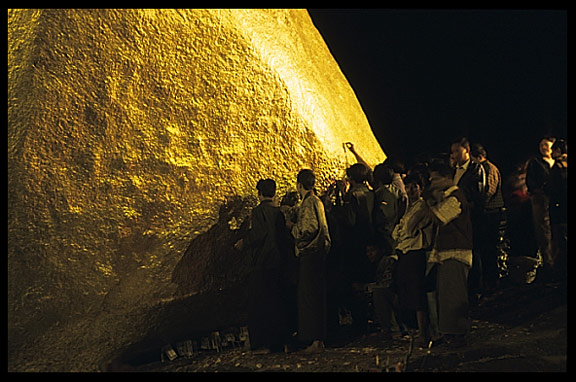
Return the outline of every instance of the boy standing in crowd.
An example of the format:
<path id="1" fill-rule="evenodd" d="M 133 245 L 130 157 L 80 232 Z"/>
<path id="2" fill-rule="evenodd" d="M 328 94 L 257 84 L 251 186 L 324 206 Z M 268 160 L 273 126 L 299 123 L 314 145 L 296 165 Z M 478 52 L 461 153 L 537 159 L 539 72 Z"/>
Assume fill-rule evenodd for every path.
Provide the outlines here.
<path id="1" fill-rule="evenodd" d="M 430 256 L 429 261 L 437 263 L 436 298 L 438 306 L 438 329 L 449 346 L 457 347 L 465 345 L 465 336 L 469 329 L 468 312 L 468 289 L 467 284 L 468 274 L 472 264 L 473 235 L 470 214 L 470 208 L 462 190 L 454 184 L 452 176 L 453 170 L 447 163 L 439 161 L 430 163 L 430 186 L 424 197 L 430 207 L 431 214 L 437 225 L 437 232 L 433 251 Z"/>
<path id="2" fill-rule="evenodd" d="M 304 169 L 297 174 L 297 190 L 302 200 L 298 210 L 296 223 L 287 222 L 288 227 L 291 231 L 295 244 L 296 255 L 299 259 L 298 302 L 298 332 L 299 340 L 305 342 L 312 342 L 303 352 L 322 352 L 324 348 L 324 341 L 326 337 L 326 324 L 327 320 L 326 309 L 326 256 L 330 248 L 331 242 L 326 218 L 323 203 L 314 192 L 315 176 L 312 170 Z"/>

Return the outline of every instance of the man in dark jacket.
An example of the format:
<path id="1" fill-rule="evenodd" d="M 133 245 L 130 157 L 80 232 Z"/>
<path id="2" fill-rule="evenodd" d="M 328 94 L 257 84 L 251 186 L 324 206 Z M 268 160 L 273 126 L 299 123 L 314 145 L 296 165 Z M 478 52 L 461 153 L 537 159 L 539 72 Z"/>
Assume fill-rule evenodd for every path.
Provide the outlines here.
<path id="1" fill-rule="evenodd" d="M 527 165 L 526 176 L 526 184 L 531 203 L 534 231 L 543 260 L 546 271 L 553 267 L 553 263 L 551 241 L 551 233 L 549 203 L 549 198 L 545 191 L 550 175 L 550 171 L 554 164 L 554 160 L 552 157 L 552 146 L 555 141 L 555 137 L 543 137 L 539 143 L 539 154 L 530 160 Z"/>
<path id="2" fill-rule="evenodd" d="M 361 163 L 357 163 L 346 169 L 347 179 L 350 186 L 347 192 L 342 187 L 343 199 L 343 210 L 344 250 L 343 268 L 347 292 L 343 294 L 344 303 L 350 310 L 353 321 L 353 329 L 359 334 L 366 334 L 368 330 L 368 307 L 364 285 L 372 281 L 369 275 L 373 266 L 366 255 L 366 247 L 373 237 L 373 228 L 372 215 L 374 203 L 374 192 L 368 188 L 367 184 L 369 179 L 369 168 Z"/>
<path id="3" fill-rule="evenodd" d="M 451 165 L 455 168 L 453 178 L 454 184 L 458 186 L 463 192 L 469 205 L 474 239 L 473 262 L 469 277 L 469 292 L 472 304 L 475 304 L 475 300 L 478 295 L 482 293 L 482 265 L 479 247 L 482 239 L 480 230 L 483 217 L 483 211 L 486 195 L 486 178 L 485 171 L 482 165 L 473 159 L 470 154 L 470 144 L 467 138 L 460 138 L 453 141 L 451 145 L 450 159 Z"/>
<path id="4" fill-rule="evenodd" d="M 437 276 L 435 292 L 438 312 L 438 327 L 449 346 L 459 347 L 465 345 L 465 335 L 469 332 L 470 322 L 468 318 L 468 302 L 467 279 L 473 260 L 473 252 L 472 227 L 470 217 L 470 209 L 463 192 L 451 179 L 451 171 L 449 165 L 439 162 L 432 162 L 430 166 L 430 185 L 424 194 L 424 198 L 431 211 L 430 215 L 437 226 L 437 232 L 433 250 L 429 257 L 429 262 L 436 263 Z"/>
<path id="5" fill-rule="evenodd" d="M 550 172 L 550 177 L 547 184 L 546 191 L 549 198 L 549 207 L 552 243 L 552 255 L 556 276 L 560 277 L 562 280 L 566 280 L 567 272 L 567 241 L 568 199 L 567 192 L 568 188 L 567 177 L 567 142 L 563 139 L 557 139 L 552 147 L 555 163 Z"/>
<path id="6" fill-rule="evenodd" d="M 465 137 L 454 141 L 451 145 L 450 161 L 455 170 L 453 179 L 455 184 L 463 191 L 467 199 L 471 209 L 472 217 L 474 220 L 474 215 L 479 216 L 484 206 L 486 187 L 486 178 L 485 171 L 482 165 L 471 157 L 470 152 L 471 150 L 469 142 Z"/>
<path id="7" fill-rule="evenodd" d="M 235 244 L 236 249 L 241 250 L 245 247 L 250 251 L 252 270 L 250 276 L 248 316 L 248 326 L 252 351 L 260 353 L 267 353 L 274 350 L 281 350 L 283 345 L 287 344 L 290 336 L 288 325 L 289 310 L 286 301 L 285 285 L 283 285 L 285 268 L 290 256 L 290 248 L 289 233 L 286 227 L 284 215 L 274 201 L 276 184 L 272 178 L 258 181 L 257 187 L 260 204 L 252 210 L 251 219 L 251 228 L 245 237 Z"/>

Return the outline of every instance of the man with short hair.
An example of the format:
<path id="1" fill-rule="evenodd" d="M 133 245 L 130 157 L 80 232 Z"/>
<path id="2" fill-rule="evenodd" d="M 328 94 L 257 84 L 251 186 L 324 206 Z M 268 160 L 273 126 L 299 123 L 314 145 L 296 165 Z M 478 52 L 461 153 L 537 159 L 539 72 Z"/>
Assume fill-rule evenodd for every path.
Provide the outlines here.
<path id="1" fill-rule="evenodd" d="M 555 137 L 543 137 L 538 144 L 539 154 L 528 161 L 526 172 L 526 184 L 531 203 L 535 236 L 543 259 L 545 273 L 554 266 L 553 262 L 551 240 L 551 232 L 549 208 L 549 198 L 545 191 L 550 175 L 550 171 L 554 164 L 554 160 L 552 157 L 552 146 L 555 141 Z"/>
<path id="2" fill-rule="evenodd" d="M 500 225 L 503 218 L 503 214 L 504 202 L 501 188 L 502 186 L 501 175 L 498 167 L 487 158 L 487 151 L 481 144 L 476 143 L 471 146 L 471 157 L 483 166 L 486 174 L 486 186 L 485 201 L 483 207 L 482 221 L 479 228 L 475 231 L 480 235 L 478 246 L 480 253 L 482 265 L 482 273 L 484 288 L 484 292 L 493 290 L 495 288 L 499 278 L 498 261 L 498 240 Z"/>
<path id="3" fill-rule="evenodd" d="M 436 263 L 436 298 L 438 310 L 438 329 L 450 346 L 458 347 L 465 345 L 465 336 L 469 330 L 468 309 L 468 274 L 471 267 L 473 254 L 472 225 L 470 217 L 470 207 L 462 190 L 454 184 L 452 177 L 452 170 L 448 164 L 441 162 L 431 162 L 430 167 L 430 185 L 424 196 L 434 221 L 437 226 L 437 231 L 433 250 L 429 257 L 429 262 Z"/>
<path id="4" fill-rule="evenodd" d="M 486 176 L 485 171 L 481 164 L 471 157 L 470 153 L 471 149 L 470 144 L 467 138 L 461 138 L 452 142 L 451 146 L 450 159 L 451 165 L 455 168 L 453 178 L 454 182 L 464 193 L 471 207 L 472 219 L 481 214 L 484 205 L 486 186 Z"/>
<path id="5" fill-rule="evenodd" d="M 454 168 L 453 177 L 454 184 L 458 186 L 463 192 L 469 204 L 473 231 L 474 231 L 474 240 L 473 263 L 469 278 L 469 291 L 472 304 L 475 304 L 478 297 L 483 291 L 482 272 L 482 264 L 480 254 L 481 232 L 478 232 L 481 228 L 485 197 L 486 181 L 485 171 L 481 164 L 470 157 L 470 144 L 467 138 L 463 137 L 453 141 L 451 145 L 450 162 Z"/>
<path id="6" fill-rule="evenodd" d="M 301 203 L 298 209 L 296 223 L 287 222 L 295 242 L 296 255 L 299 259 L 298 302 L 298 336 L 300 341 L 312 343 L 303 352 L 322 352 L 324 348 L 324 341 L 326 337 L 327 324 L 326 305 L 326 257 L 331 245 L 331 241 L 323 203 L 314 192 L 315 176 L 312 170 L 304 169 L 297 174 L 297 190 L 301 198 Z"/>
<path id="7" fill-rule="evenodd" d="M 237 250 L 247 249 L 251 257 L 250 262 L 251 269 L 249 283 L 248 318 L 251 350 L 257 353 L 267 353 L 281 350 L 288 342 L 290 338 L 288 323 L 289 310 L 285 301 L 285 292 L 283 283 L 285 268 L 291 253 L 288 247 L 289 241 L 289 233 L 286 227 L 284 216 L 275 202 L 276 184 L 273 179 L 262 179 L 257 182 L 258 197 L 260 204 L 253 208 L 251 215 L 251 225 L 247 234 L 234 245 Z"/>
<path id="8" fill-rule="evenodd" d="M 342 224 L 344 231 L 343 243 L 344 247 L 343 272 L 345 287 L 342 295 L 343 303 L 350 311 L 353 320 L 352 327 L 356 334 L 366 334 L 368 330 L 368 305 L 364 288 L 365 284 L 371 282 L 370 276 L 372 265 L 365 254 L 368 243 L 373 240 L 373 225 L 372 214 L 374 206 L 374 192 L 368 188 L 369 169 L 364 163 L 357 163 L 347 168 L 346 173 L 349 186 L 347 191 L 341 188 L 343 193 Z"/>

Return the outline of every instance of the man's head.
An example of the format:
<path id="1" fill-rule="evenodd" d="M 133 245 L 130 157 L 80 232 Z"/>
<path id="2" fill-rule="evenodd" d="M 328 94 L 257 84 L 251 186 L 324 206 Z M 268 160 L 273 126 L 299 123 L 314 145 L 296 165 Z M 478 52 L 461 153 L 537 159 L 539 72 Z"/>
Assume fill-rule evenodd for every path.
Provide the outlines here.
<path id="1" fill-rule="evenodd" d="M 424 187 L 424 181 L 420 175 L 413 173 L 407 176 L 404 181 L 406 191 L 410 201 L 418 200 L 422 194 Z"/>
<path id="2" fill-rule="evenodd" d="M 472 158 L 481 163 L 485 161 L 487 158 L 487 153 L 485 149 L 481 144 L 477 143 L 471 145 L 471 147 L 470 154 Z"/>
<path id="3" fill-rule="evenodd" d="M 312 170 L 308 169 L 303 169 L 298 173 L 297 178 L 297 188 L 301 194 L 313 189 L 315 184 L 315 176 Z"/>
<path id="4" fill-rule="evenodd" d="M 347 177 L 352 181 L 358 184 L 362 184 L 364 182 L 369 180 L 369 170 L 364 164 L 360 163 L 356 163 L 348 168 L 346 172 Z"/>
<path id="5" fill-rule="evenodd" d="M 375 182 L 387 185 L 391 184 L 393 180 L 394 176 L 394 171 L 391 167 L 384 163 L 382 163 L 375 166 L 373 173 L 373 177 Z"/>
<path id="6" fill-rule="evenodd" d="M 261 179 L 263 180 L 259 180 L 256 187 L 258 191 L 258 195 L 264 198 L 273 198 L 275 194 L 276 190 L 276 184 L 274 180 L 270 179 Z"/>
<path id="7" fill-rule="evenodd" d="M 540 154 L 544 157 L 551 157 L 552 153 L 552 147 L 555 141 L 555 137 L 544 137 L 540 140 L 539 145 L 539 150 Z"/>
<path id="8" fill-rule="evenodd" d="M 468 139 L 463 137 L 452 142 L 450 150 L 450 164 L 455 167 L 456 166 L 460 166 L 470 159 L 470 145 Z"/>

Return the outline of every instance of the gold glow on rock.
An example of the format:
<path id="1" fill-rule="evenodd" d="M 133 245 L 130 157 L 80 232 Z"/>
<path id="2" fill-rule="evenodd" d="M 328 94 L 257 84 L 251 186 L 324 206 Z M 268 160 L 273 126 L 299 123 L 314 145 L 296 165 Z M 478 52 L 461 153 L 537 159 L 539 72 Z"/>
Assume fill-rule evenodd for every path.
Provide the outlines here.
<path id="1" fill-rule="evenodd" d="M 340 178 L 351 161 L 343 149 L 343 143 L 350 141 L 372 166 L 386 159 L 352 90 L 305 10 L 133 9 L 70 9 L 24 10 L 9 9 L 8 14 L 8 301 L 10 354 L 35 342 L 34 357 L 11 357 L 8 368 L 42 370 L 59 365 L 66 370 L 96 369 L 89 357 L 105 356 L 110 349 L 75 349 L 72 359 L 68 350 L 39 352 L 43 345 L 53 346 L 52 327 L 90 322 L 82 333 L 85 342 L 105 347 L 98 328 L 102 326 L 120 347 L 141 336 L 146 327 L 132 318 L 177 296 L 172 274 L 192 240 L 216 226 L 225 205 L 234 197 L 248 202 L 245 209 L 229 211 L 231 227 L 240 227 L 254 202 L 256 181 L 269 176 L 277 181 L 279 195 L 295 188 L 296 173 L 304 166 L 315 170 L 321 190 L 333 179 Z M 195 258 L 188 293 L 212 286 L 204 281 L 214 255 L 208 250 Z M 27 358 L 34 366 L 17 364 Z"/>

